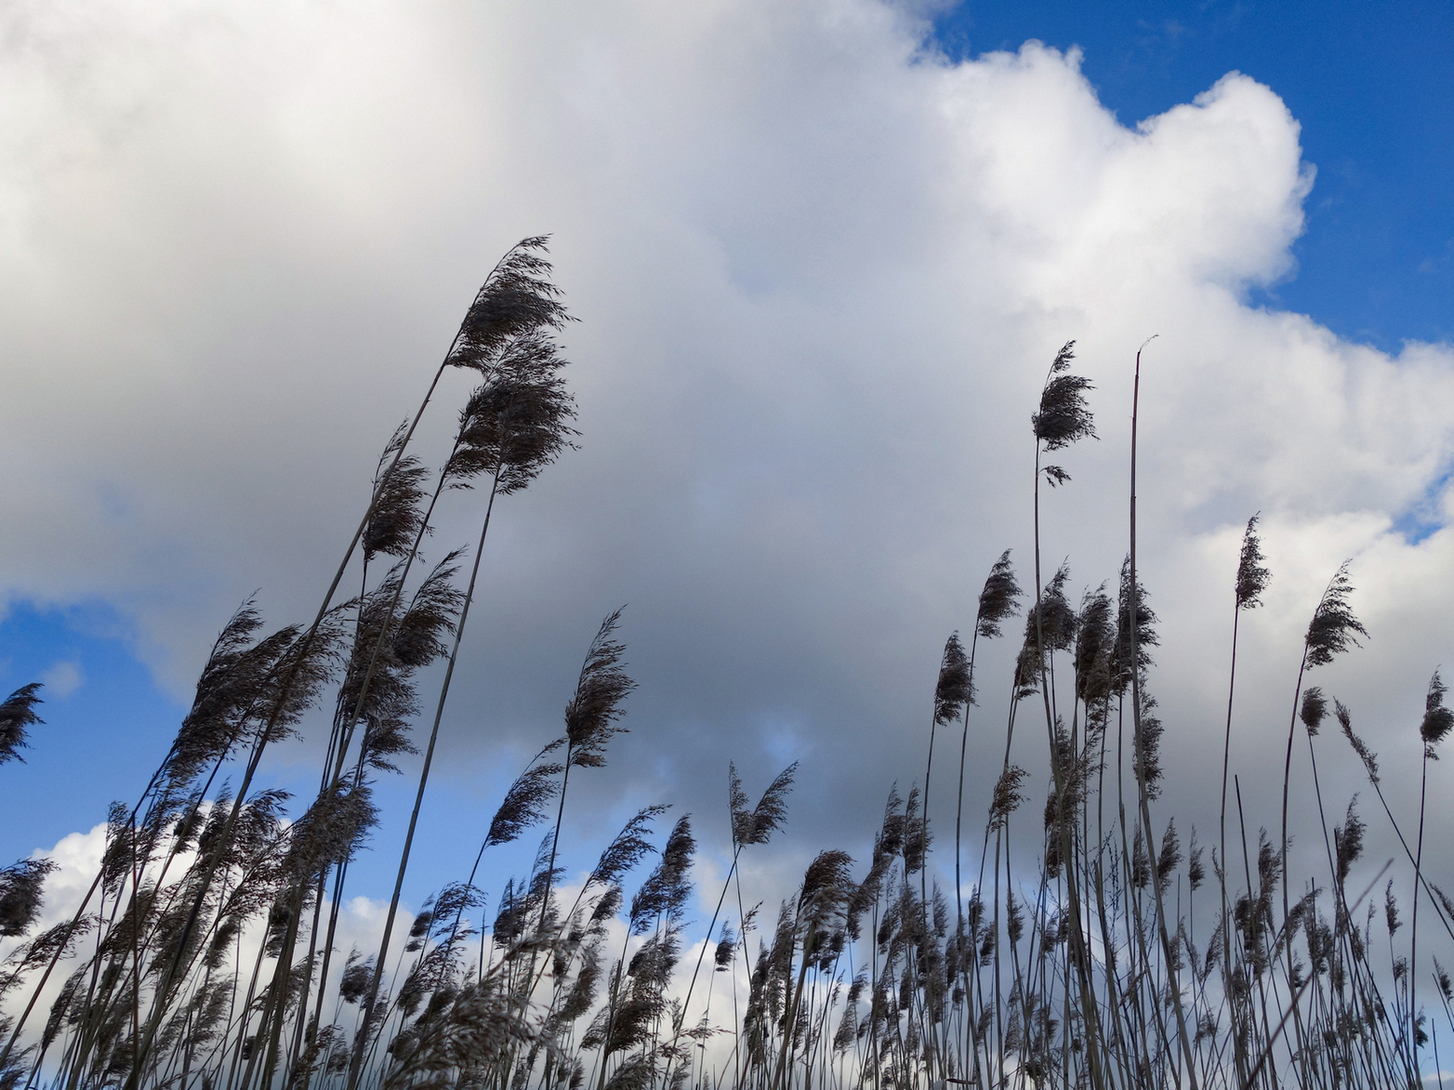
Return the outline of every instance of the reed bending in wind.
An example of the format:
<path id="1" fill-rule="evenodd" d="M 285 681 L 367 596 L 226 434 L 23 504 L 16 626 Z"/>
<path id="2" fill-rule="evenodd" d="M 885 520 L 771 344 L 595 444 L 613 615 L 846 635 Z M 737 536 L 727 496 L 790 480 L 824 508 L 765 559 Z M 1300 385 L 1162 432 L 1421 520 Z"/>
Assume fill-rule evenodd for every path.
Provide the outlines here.
<path id="1" fill-rule="evenodd" d="M 266 632 L 251 600 L 223 626 L 176 738 L 134 807 L 113 805 L 97 880 L 73 919 L 33 935 L 48 861 L 0 869 L 0 998 L 29 999 L 18 1019 L 0 1013 L 0 1090 L 37 1085 L 82 1090 L 135 1086 L 227 1090 L 466 1087 L 482 1090 L 621 1090 L 1001 1087 L 1375 1087 L 1416 1085 L 1420 1051 L 1439 1028 L 1419 1009 L 1416 983 L 1431 908 L 1454 942 L 1454 905 L 1425 873 L 1424 808 L 1454 716 L 1438 670 L 1424 693 L 1419 834 L 1406 840 L 1385 799 L 1375 755 L 1353 731 L 1349 709 L 1302 679 L 1366 635 L 1349 608 L 1346 567 L 1330 582 L 1306 634 L 1293 719 L 1306 729 L 1334 900 L 1322 913 L 1314 888 L 1290 904 L 1286 856 L 1290 828 L 1243 843 L 1246 890 L 1229 887 L 1225 825 L 1238 624 L 1268 584 L 1254 517 L 1243 532 L 1236 581 L 1218 866 L 1222 911 L 1199 914 L 1195 894 L 1206 877 L 1194 831 L 1184 854 L 1174 815 L 1154 831 L 1149 807 L 1165 783 L 1149 681 L 1155 621 L 1139 579 L 1135 514 L 1139 360 L 1132 414 L 1130 547 L 1113 595 L 1111 577 L 1073 597 L 1067 561 L 1047 581 L 1040 570 L 1039 483 L 1070 480 L 1042 457 L 1094 435 L 1085 379 L 1069 373 L 1072 344 L 1056 355 L 1034 416 L 1036 591 L 1010 681 L 1005 751 L 968 751 L 977 641 L 997 637 L 1023 597 L 1005 552 L 983 584 L 969 645 L 951 635 L 938 663 L 923 790 L 891 791 L 861 880 L 844 850 L 819 850 L 768 928 L 746 906 L 741 852 L 781 829 L 798 765 L 783 770 L 753 807 L 733 764 L 728 770 L 731 863 L 706 930 L 690 934 L 696 837 L 685 815 L 655 844 L 662 804 L 641 807 L 609 842 L 569 903 L 559 894 L 566 794 L 573 768 L 602 766 L 631 689 L 616 611 L 595 632 L 566 708 L 564 732 L 543 745 L 504 794 L 467 878 L 427 898 L 402 941 L 391 935 L 496 498 L 524 489 L 574 438 L 555 331 L 564 320 L 537 238 L 517 246 L 485 283 L 445 360 L 478 375 L 436 476 L 408 448 L 412 424 L 390 438 L 372 476 L 370 508 L 355 543 L 358 596 L 326 607 L 318 623 Z M 425 708 L 417 679 L 435 662 L 443 674 L 379 951 L 330 968 L 347 868 L 376 824 L 375 777 L 397 771 Z M 1410 926 L 1379 870 L 1388 963 L 1372 958 L 1374 913 L 1360 922 L 1359 863 L 1370 835 L 1353 801 L 1328 838 L 1313 740 L 1331 709 L 1401 841 L 1415 880 Z M 292 820 L 282 790 L 253 787 L 261 752 L 297 729 L 330 692 L 332 713 L 316 799 Z M 1010 764 L 1016 707 L 1038 693 L 1047 715 L 1050 784 L 1037 851 L 1010 865 L 1010 821 L 1044 771 Z M 962 717 L 953 907 L 931 874 L 929 804 L 937 732 Z M 966 891 L 959 875 L 967 764 L 1001 765 L 987 802 L 979 880 Z M 439 502 L 478 502 L 479 542 L 424 565 L 423 549 Z M 509 875 L 485 912 L 483 853 L 555 818 L 523 876 Z M 39 697 L 29 685 L 0 706 L 0 764 L 17 761 Z M 693 989 L 714 939 L 713 971 L 729 974 L 730 1017 Z M 54 1000 L 33 1044 L 19 1034 L 59 962 L 75 969 L 45 992 Z M 1435 959 L 1436 996 L 1454 1027 L 1454 985 Z M 701 944 L 691 977 L 679 963 L 693 940 Z M 726 897 L 735 884 L 737 920 L 721 921 Z M 657 864 L 631 889 L 634 870 L 655 854 Z M 993 909 L 985 876 L 994 833 Z M 1119 806 L 1119 842 L 1102 811 Z"/>
<path id="2" fill-rule="evenodd" d="M 575 406 L 559 372 L 566 364 L 551 336 L 533 328 L 502 343 L 485 381 L 473 392 L 461 414 L 460 439 L 445 471 L 457 487 L 466 487 L 476 476 L 488 476 L 491 485 L 467 587 L 463 597 L 446 670 L 440 689 L 412 811 L 369 993 L 364 1005 L 364 1025 L 371 1020 L 437 740 L 441 722 L 475 588 L 496 498 L 522 491 L 572 443 Z M 350 1090 L 356 1085 L 363 1061 L 365 1035 L 359 1036 L 350 1073 Z M 571 762 L 568 751 L 567 776 Z"/>
<path id="3" fill-rule="evenodd" d="M 202 793 L 188 794 L 193 773 L 217 767 L 241 744 L 249 750 L 240 786 L 227 799 L 226 816 L 181 889 L 192 899 L 165 945 L 176 954 L 166 956 L 151 987 L 150 1013 L 142 1020 L 141 946 L 136 945 L 126 958 L 133 1016 L 126 1085 L 134 1087 L 149 1068 L 149 1053 L 172 995 L 191 963 L 221 869 L 236 835 L 264 749 L 288 734 L 333 674 L 343 639 L 338 610 L 331 601 L 359 544 L 369 556 L 412 530 L 414 496 L 406 485 L 419 473 L 406 449 L 447 367 L 514 370 L 520 357 L 538 361 L 540 330 L 559 327 L 568 319 L 549 276 L 544 237 L 534 237 L 511 248 L 480 288 L 413 418 L 385 453 L 392 458 L 376 477 L 373 495 L 311 626 L 284 630 L 258 647 L 271 650 L 263 687 L 238 687 L 238 667 L 258 658 L 220 641 L 214 660 L 218 668 L 204 673 L 197 700 L 169 756 L 166 770 L 155 777 L 137 810 L 148 807 L 142 836 L 128 834 L 130 907 L 113 897 L 113 920 L 120 909 L 135 911 L 149 849 L 180 796 L 184 809 L 195 815 Z M 540 437 L 512 424 L 511 451 L 501 477 L 507 491 L 519 487 L 518 466 L 528 463 Z M 23 1016 L 14 1027 L 7 1054 L 24 1023 Z M 87 1060 L 78 1053 L 71 1065 L 78 1071 Z M 77 927 L 87 909 L 84 903 L 77 912 Z M 521 414 L 505 411 L 503 418 L 513 420 Z M 520 353 L 520 341 L 535 336 Z M 57 943 L 55 958 L 68 947 Z M 380 738 L 372 748 L 380 754 Z"/>
<path id="4" fill-rule="evenodd" d="M 1326 586 L 1315 610 L 1304 638 L 1304 649 L 1297 677 L 1286 751 L 1282 797 L 1279 859 L 1282 875 L 1287 876 L 1288 846 L 1288 812 L 1293 744 L 1301 709 L 1303 681 L 1308 670 L 1331 663 L 1337 655 L 1359 645 L 1358 636 L 1368 637 L 1367 631 L 1353 613 L 1348 601 L 1353 589 L 1348 573 L 1349 561 L 1345 561 L 1337 570 Z M 1288 883 L 1284 878 L 1283 889 L 1284 918 L 1289 910 Z M 1286 953 L 1291 966 L 1291 950 Z"/>

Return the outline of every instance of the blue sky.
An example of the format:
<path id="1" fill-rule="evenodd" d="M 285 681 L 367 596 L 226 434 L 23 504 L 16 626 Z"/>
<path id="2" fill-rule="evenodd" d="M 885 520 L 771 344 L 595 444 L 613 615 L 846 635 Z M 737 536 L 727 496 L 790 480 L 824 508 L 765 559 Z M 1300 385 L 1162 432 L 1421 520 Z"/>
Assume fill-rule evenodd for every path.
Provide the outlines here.
<path id="1" fill-rule="evenodd" d="M 959 74 L 918 63 L 922 24 L 869 0 L 817 5 L 721 5 L 715 25 L 625 2 L 582 20 L 551 4 L 506 4 L 488 27 L 470 4 L 378 4 L 377 20 L 333 26 L 328 6 L 248 5 L 227 28 L 194 26 L 180 1 L 153 17 L 120 0 L 85 20 L 32 21 L 37 47 L 0 74 L 0 217 L 23 241 L 0 256 L 0 349 L 15 377 L 0 444 L 14 470 L 0 626 L 0 685 L 72 678 L 47 690 L 25 764 L 0 767 L 0 857 L 19 857 L 102 820 L 109 800 L 134 801 L 184 712 L 191 676 L 226 615 L 255 589 L 271 623 L 310 616 L 383 444 L 484 270 L 519 236 L 553 230 L 558 279 L 581 323 L 570 331 L 583 446 L 505 509 L 428 804 L 415 895 L 458 875 L 501 791 L 524 758 L 554 733 L 583 649 L 602 614 L 629 600 L 625 634 L 640 684 L 619 759 L 581 797 L 616 813 L 662 796 L 717 809 L 729 757 L 757 787 L 791 759 L 817 760 L 830 787 L 803 790 L 798 818 L 809 836 L 845 828 L 834 794 L 878 799 L 918 766 L 925 680 L 995 555 L 1027 544 L 1016 451 L 1049 352 L 1074 335 L 1096 384 L 1103 442 L 1078 454 L 1056 544 L 1086 586 L 1114 576 L 1120 558 L 1126 349 L 1158 330 L 1145 486 L 1152 587 L 1168 618 L 1199 616 L 1246 515 L 1262 509 L 1280 580 L 1261 622 L 1270 648 L 1295 645 L 1310 595 L 1344 556 L 1358 553 L 1386 616 L 1366 670 L 1346 683 L 1371 706 L 1454 656 L 1438 613 L 1448 580 L 1449 348 L 1454 280 L 1454 23 L 1441 5 L 959 6 L 931 27 Z M 1166 633 L 1164 707 L 1189 708 L 1221 679 L 1197 657 L 1220 629 L 1190 620 Z M 1247 74 L 1198 112 L 1137 141 L 1118 128 L 1193 101 L 1233 69 Z M 359 890 L 382 888 L 400 828 L 392 816 L 359 874 Z M 1079 45 L 1089 94 L 1061 55 L 1028 49 L 1001 64 L 982 58 L 1034 38 L 1061 52 Z M 270 782 L 307 791 L 307 752 L 285 751 L 269 767 Z M 1104 184 L 1105 203 L 1084 208 L 1079 177 L 1054 178 L 1061 154 Z M 1206 757 L 1195 730 L 1172 739 L 1189 761 Z M 1164 173 L 1137 190 L 1126 155 Z M 1298 162 L 1318 168 L 1311 194 L 1299 197 Z M 412 793 L 397 780 L 385 792 L 396 815 Z M 462 513 L 436 539 L 468 538 Z M 858 21 L 812 18 L 841 6 Z"/>

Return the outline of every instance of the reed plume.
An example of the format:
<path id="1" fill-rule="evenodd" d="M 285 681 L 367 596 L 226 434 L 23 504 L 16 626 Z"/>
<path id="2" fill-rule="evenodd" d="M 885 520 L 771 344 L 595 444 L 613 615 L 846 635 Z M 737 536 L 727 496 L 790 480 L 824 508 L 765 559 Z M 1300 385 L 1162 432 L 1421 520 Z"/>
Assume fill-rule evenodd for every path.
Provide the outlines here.
<path id="1" fill-rule="evenodd" d="M 0 937 L 16 937 L 26 934 L 38 917 L 43 903 L 42 892 L 45 877 L 57 868 L 55 861 L 48 859 L 27 859 L 0 869 Z"/>
<path id="2" fill-rule="evenodd" d="M 34 710 L 34 706 L 42 702 L 39 693 L 42 683 L 32 682 L 13 692 L 0 706 L 0 765 L 12 760 L 24 760 L 17 751 L 27 746 L 27 728 L 43 722 Z"/>
<path id="3" fill-rule="evenodd" d="M 1307 669 L 1331 663 L 1334 657 L 1354 647 L 1361 646 L 1357 637 L 1368 637 L 1367 629 L 1356 619 L 1348 602 L 1353 589 L 1348 574 L 1349 561 L 1344 561 L 1328 584 L 1310 622 L 1305 638 Z"/>
<path id="4" fill-rule="evenodd" d="M 563 772 L 565 766 L 555 762 L 534 765 L 521 774 L 511 786 L 491 822 L 485 841 L 485 847 L 508 843 L 518 838 L 524 831 L 545 819 L 545 808 L 559 793 L 560 787 L 554 778 Z"/>

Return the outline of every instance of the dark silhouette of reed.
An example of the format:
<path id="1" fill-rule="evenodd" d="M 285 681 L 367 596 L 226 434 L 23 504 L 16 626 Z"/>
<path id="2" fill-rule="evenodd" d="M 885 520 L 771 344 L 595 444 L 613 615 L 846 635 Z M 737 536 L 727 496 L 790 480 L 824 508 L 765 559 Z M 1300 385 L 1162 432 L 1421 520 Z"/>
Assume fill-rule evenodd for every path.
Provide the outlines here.
<path id="1" fill-rule="evenodd" d="M 1454 904 L 1427 875 L 1424 838 L 1431 769 L 1454 722 L 1437 669 L 1424 697 L 1418 827 L 1406 837 L 1348 707 L 1307 678 L 1364 639 L 1345 564 L 1313 607 L 1295 687 L 1278 832 L 1248 832 L 1233 760 L 1238 632 L 1270 581 L 1253 515 L 1236 557 L 1218 836 L 1206 866 L 1204 846 L 1168 810 L 1153 680 L 1156 619 L 1139 575 L 1136 529 L 1136 453 L 1141 354 L 1136 355 L 1126 563 L 1074 599 L 1068 562 L 1043 577 L 1041 484 L 1070 485 L 1067 469 L 1044 458 L 1095 436 L 1090 380 L 1070 372 L 1074 341 L 1056 353 L 1032 419 L 1034 589 L 1008 688 L 1005 745 L 976 796 L 970 738 L 979 640 L 999 638 L 1024 597 L 1006 551 L 990 566 L 966 642 L 950 634 L 934 675 L 923 784 L 890 792 L 855 861 L 843 845 L 819 850 L 775 914 L 743 890 L 742 851 L 767 845 L 785 825 L 797 764 L 775 777 L 753 805 L 734 764 L 728 766 L 726 872 L 705 928 L 694 918 L 697 841 L 691 818 L 648 805 L 601 845 L 562 844 L 572 770 L 603 767 L 632 690 L 618 609 L 591 639 L 563 720 L 505 792 L 463 880 L 440 889 L 407 926 L 395 923 L 444 715 L 497 499 L 519 493 L 574 444 L 574 408 L 556 335 L 569 321 L 539 237 L 514 246 L 483 282 L 414 416 L 384 444 L 363 517 L 313 621 L 268 632 L 252 600 L 222 626 L 175 739 L 133 805 L 113 804 L 99 874 L 72 919 L 35 934 L 52 862 L 30 859 L 0 870 L 0 935 L 14 947 L 0 967 L 0 990 L 21 1013 L 0 1020 L 0 1088 L 172 1087 L 217 1090 L 455 1086 L 510 1090 L 800 1090 L 977 1087 L 1416 1087 L 1439 1030 L 1419 1001 L 1431 996 L 1454 1029 L 1454 988 L 1441 963 L 1454 939 Z M 368 956 L 335 949 L 349 866 L 378 824 L 375 785 L 414 753 L 422 760 L 379 948 Z M 1329 826 L 1314 741 L 1332 717 L 1404 850 L 1395 876 L 1364 856 L 1370 830 L 1354 798 Z M 286 794 L 259 782 L 263 751 L 304 728 L 314 710 L 327 726 L 316 796 L 291 817 Z M 1298 816 L 1290 805 L 1294 738 L 1302 723 L 1328 869 L 1295 891 L 1288 850 Z M 448 367 L 478 378 L 458 414 L 449 455 L 433 472 L 409 448 Z M 480 530 L 471 550 L 424 558 L 440 504 L 476 502 Z M 16 776 L 40 687 L 25 686 L 0 705 L 0 765 Z M 1012 764 L 1017 712 L 1030 699 L 1046 716 L 1045 766 Z M 548 828 L 524 875 L 497 874 L 487 850 Z M 962 737 L 952 800 L 934 782 L 939 733 L 957 723 Z M 954 866 L 933 851 L 935 825 L 953 813 Z M 598 861 L 572 879 L 561 861 L 590 850 Z M 431 664 L 443 674 L 431 701 L 418 688 Z M 1038 826 L 1030 802 L 1038 783 L 1048 790 Z M 1398 902 L 1406 862 L 1413 902 Z M 346 576 L 358 593 L 334 601 Z"/>

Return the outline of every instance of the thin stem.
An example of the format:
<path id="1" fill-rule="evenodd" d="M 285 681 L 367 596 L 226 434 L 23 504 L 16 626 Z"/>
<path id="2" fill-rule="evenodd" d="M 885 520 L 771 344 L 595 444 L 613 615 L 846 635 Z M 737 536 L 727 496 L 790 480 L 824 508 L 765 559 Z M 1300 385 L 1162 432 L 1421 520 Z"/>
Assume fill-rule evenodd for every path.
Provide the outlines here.
<path id="1" fill-rule="evenodd" d="M 476 584 L 485 541 L 496 496 L 499 490 L 500 466 L 497 466 L 474 560 L 470 580 L 456 625 L 455 638 L 442 684 L 399 866 L 367 999 L 363 1009 L 363 1025 L 350 1067 L 348 1090 L 356 1090 L 360 1075 L 367 1030 L 375 1005 L 410 854 L 435 749 L 439 728 Z"/>

